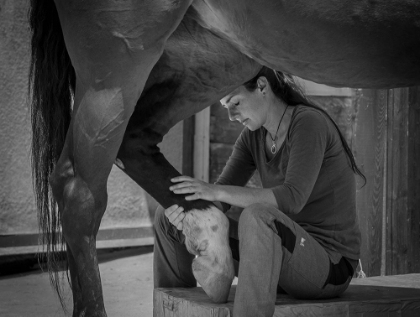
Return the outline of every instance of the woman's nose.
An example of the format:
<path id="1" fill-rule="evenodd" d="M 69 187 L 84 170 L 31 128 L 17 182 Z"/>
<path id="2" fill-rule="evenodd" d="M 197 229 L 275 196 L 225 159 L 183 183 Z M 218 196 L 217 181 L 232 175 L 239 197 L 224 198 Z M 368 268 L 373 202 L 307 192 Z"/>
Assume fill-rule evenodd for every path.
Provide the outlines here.
<path id="1" fill-rule="evenodd" d="M 237 116 L 237 114 L 233 111 L 229 109 L 227 109 L 230 122 L 231 121 L 235 121 Z"/>

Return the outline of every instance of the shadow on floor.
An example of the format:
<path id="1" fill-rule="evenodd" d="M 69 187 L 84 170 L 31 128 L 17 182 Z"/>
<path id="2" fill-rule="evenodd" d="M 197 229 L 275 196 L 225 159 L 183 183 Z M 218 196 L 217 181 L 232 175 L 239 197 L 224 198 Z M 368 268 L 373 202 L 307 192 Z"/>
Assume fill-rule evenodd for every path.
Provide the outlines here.
<path id="1" fill-rule="evenodd" d="M 39 260 L 37 254 L 27 254 L 21 255 L 0 256 L 0 280 L 14 277 L 16 275 L 22 276 L 37 273 L 41 271 L 46 271 L 46 265 L 45 260 Z M 98 257 L 98 262 L 99 264 L 108 262 L 114 260 L 129 257 L 141 255 L 153 252 L 153 245 L 149 246 L 144 246 L 123 248 L 100 249 L 97 251 Z M 66 252 L 61 252 L 59 256 L 63 269 L 65 269 Z"/>

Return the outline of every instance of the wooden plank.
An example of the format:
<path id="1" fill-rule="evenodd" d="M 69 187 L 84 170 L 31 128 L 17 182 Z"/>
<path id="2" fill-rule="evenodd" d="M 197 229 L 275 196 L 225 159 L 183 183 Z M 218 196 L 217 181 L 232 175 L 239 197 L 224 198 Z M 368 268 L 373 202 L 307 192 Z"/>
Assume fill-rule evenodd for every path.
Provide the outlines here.
<path id="1" fill-rule="evenodd" d="M 408 254 L 407 273 L 420 272 L 420 87 L 409 87 L 409 113 L 408 117 L 409 122 L 408 139 L 408 163 L 409 171 L 407 177 L 409 194 L 408 201 L 408 214 L 407 216 L 410 220 L 408 229 L 410 233 L 410 242 L 408 248 Z"/>
<path id="2" fill-rule="evenodd" d="M 407 186 L 408 166 L 408 139 L 407 135 L 408 131 L 408 88 L 394 89 L 389 91 L 388 116 L 388 144 L 387 189 L 387 202 L 386 207 L 387 220 L 386 273 L 387 275 L 407 273 L 407 254 L 409 242 L 409 235 L 408 202 L 408 190 Z"/>
<path id="3" fill-rule="evenodd" d="M 349 97 L 354 96 L 355 90 L 350 88 L 341 88 L 333 87 L 305 80 L 301 78 L 294 76 L 296 83 L 300 85 L 304 89 L 305 94 L 312 96 L 342 96 Z"/>
<path id="4" fill-rule="evenodd" d="M 354 280 L 347 291 L 338 298 L 323 300 L 299 300 L 283 294 L 277 295 L 274 317 L 287 316 L 332 316 L 337 317 L 360 316 L 364 317 L 371 316 L 418 316 L 420 312 L 420 274 L 412 274 L 405 279 L 415 280 L 418 284 L 407 287 L 389 286 L 389 279 L 384 281 L 380 279 L 372 280 L 369 285 L 357 285 L 358 281 L 366 281 L 370 278 Z M 231 316 L 232 314 L 236 285 L 233 285 L 228 300 L 227 304 L 216 304 L 211 301 L 201 288 L 187 288 L 154 289 L 154 317 L 170 316 L 175 317 L 184 317 L 201 316 L 208 317 Z M 395 276 L 392 281 L 404 280 L 404 276 Z"/>
<path id="5" fill-rule="evenodd" d="M 353 146 L 353 151 L 357 163 L 367 178 L 366 186 L 362 187 L 362 183 L 360 178 L 358 178 L 356 204 L 362 236 L 362 241 L 361 258 L 363 269 L 368 276 L 381 275 L 382 250 L 383 240 L 382 238 L 383 228 L 382 229 L 385 202 L 384 197 L 385 171 L 386 131 L 387 91 L 383 90 L 358 90 L 356 96 L 355 100 L 357 112 L 355 139 Z"/>
<path id="6" fill-rule="evenodd" d="M 387 198 L 387 245 L 386 274 L 401 274 L 420 271 L 420 240 L 419 227 L 420 217 L 418 211 L 420 207 L 420 197 L 419 193 L 420 187 L 419 165 L 420 155 L 420 108 L 419 87 L 392 89 L 389 94 L 389 119 L 388 129 L 389 133 L 388 144 L 388 173 Z"/>
<path id="7" fill-rule="evenodd" d="M 413 288 L 420 289 L 420 274 L 401 274 L 403 275 L 380 276 L 365 278 L 352 279 L 351 284 L 353 285 L 366 285 L 381 286 L 392 287 L 409 288 Z"/>

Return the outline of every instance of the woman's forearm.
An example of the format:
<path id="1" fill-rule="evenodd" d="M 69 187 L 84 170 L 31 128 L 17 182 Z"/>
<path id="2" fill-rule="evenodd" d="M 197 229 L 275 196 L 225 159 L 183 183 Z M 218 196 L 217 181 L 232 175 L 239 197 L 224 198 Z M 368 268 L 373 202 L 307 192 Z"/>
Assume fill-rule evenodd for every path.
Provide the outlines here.
<path id="1" fill-rule="evenodd" d="M 275 198 L 274 194 L 271 189 L 253 188 L 233 186 L 221 185 L 217 185 L 217 200 L 234 206 L 245 208 L 253 204 L 258 203 L 265 203 L 277 207 L 277 202 Z"/>

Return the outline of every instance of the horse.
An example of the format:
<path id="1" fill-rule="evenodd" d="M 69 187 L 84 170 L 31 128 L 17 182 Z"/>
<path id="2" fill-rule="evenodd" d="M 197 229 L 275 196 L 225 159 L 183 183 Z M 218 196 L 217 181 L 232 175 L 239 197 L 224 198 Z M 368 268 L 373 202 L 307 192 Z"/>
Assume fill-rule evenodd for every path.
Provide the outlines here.
<path id="1" fill-rule="evenodd" d="M 354 0 L 341 1 L 323 0 L 305 1 L 253 0 L 145 0 L 131 1 L 31 0 L 30 25 L 32 33 L 31 48 L 30 87 L 32 95 L 32 161 L 37 207 L 53 285 L 60 296 L 57 252 L 66 249 L 73 299 L 73 316 L 106 316 L 95 244 L 99 226 L 107 205 L 107 179 L 114 163 L 166 208 L 174 204 L 182 205 L 187 213 L 184 222 L 187 248 L 198 256 L 192 271 L 209 296 L 217 302 L 226 301 L 232 277 L 231 255 L 227 243 L 228 224 L 225 215 L 211 203 L 204 201 L 186 201 L 182 195 L 175 195 L 169 191 L 170 179 L 180 174 L 160 152 L 157 145 L 173 125 L 209 106 L 257 74 L 262 65 L 320 83 L 338 87 L 371 88 L 391 88 L 420 84 L 420 2 L 407 0 L 391 0 L 386 2 Z M 207 224 L 219 224 L 220 231 L 212 235 Z M 204 248 L 211 251 L 209 256 L 202 256 Z M 217 259 L 224 265 L 214 265 Z"/>

